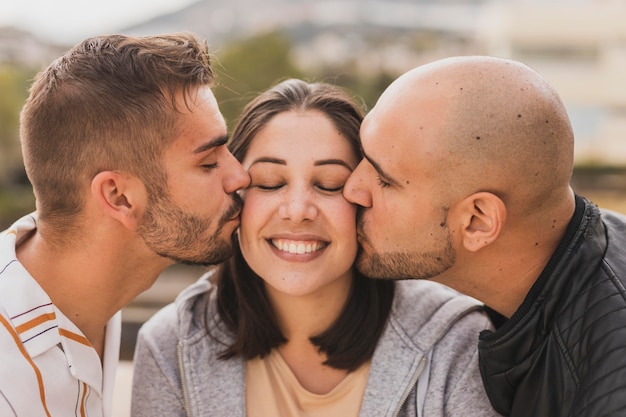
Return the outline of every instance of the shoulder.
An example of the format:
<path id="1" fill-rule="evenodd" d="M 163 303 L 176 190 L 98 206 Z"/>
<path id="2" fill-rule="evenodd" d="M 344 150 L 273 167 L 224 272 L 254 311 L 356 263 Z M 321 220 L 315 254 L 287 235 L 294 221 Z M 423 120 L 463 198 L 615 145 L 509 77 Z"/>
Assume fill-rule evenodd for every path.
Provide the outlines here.
<path id="1" fill-rule="evenodd" d="M 139 332 L 138 339 L 156 345 L 171 344 L 180 339 L 187 339 L 205 331 L 205 316 L 207 312 L 207 303 L 212 302 L 211 294 L 215 288 L 209 280 L 211 273 L 204 275 L 197 281 L 181 291 L 174 302 L 162 308 L 143 324 Z"/>
<path id="2" fill-rule="evenodd" d="M 614 224 L 617 226 L 625 227 L 626 223 L 626 214 L 615 211 L 609 209 L 601 208 L 600 212 L 603 219 L 608 220 L 609 223 Z"/>
<path id="3" fill-rule="evenodd" d="M 396 302 L 413 302 L 417 298 L 427 296 L 431 298 L 434 304 L 438 304 L 456 296 L 460 295 L 460 293 L 448 287 L 429 280 L 416 279 L 414 280 L 406 280 L 396 281 L 396 290 L 397 298 Z"/>
<path id="4" fill-rule="evenodd" d="M 609 245 L 613 244 L 613 245 L 617 244 L 621 245 L 626 242 L 626 215 L 610 210 L 602 209 L 600 212 L 602 221 L 606 228 L 607 238 L 608 236 Z"/>
<path id="5" fill-rule="evenodd" d="M 460 335 L 471 336 L 475 342 L 480 331 L 491 327 L 488 317 L 483 310 L 483 306 L 480 302 L 447 287 L 433 282 L 421 280 L 410 280 L 397 283 L 391 320 L 421 345 L 426 344 L 425 349 L 435 344 L 446 335 Z"/>
<path id="6" fill-rule="evenodd" d="M 626 282 L 626 258 L 624 248 L 626 245 L 626 215 L 608 210 L 601 209 L 601 219 L 605 227 L 604 234 L 597 239 L 606 239 L 606 249 L 603 254 L 604 266 L 604 271 L 609 277 L 622 283 L 618 289 L 621 293 L 621 288 Z"/>
<path id="7" fill-rule="evenodd" d="M 442 314 L 446 311 L 452 314 L 462 314 L 481 309 L 483 305 L 475 299 L 460 293 L 446 286 L 431 281 L 421 280 L 407 280 L 397 282 L 393 308 L 393 315 L 400 317 L 405 317 L 409 318 L 414 322 L 423 323 L 431 319 L 434 315 Z"/>
<path id="8" fill-rule="evenodd" d="M 136 365 L 142 361 L 142 357 L 147 354 L 156 358 L 160 358 L 159 362 L 175 361 L 177 346 L 179 342 L 179 335 L 178 320 L 175 304 L 169 304 L 160 310 L 141 326 L 137 335 L 135 351 L 135 361 Z"/>

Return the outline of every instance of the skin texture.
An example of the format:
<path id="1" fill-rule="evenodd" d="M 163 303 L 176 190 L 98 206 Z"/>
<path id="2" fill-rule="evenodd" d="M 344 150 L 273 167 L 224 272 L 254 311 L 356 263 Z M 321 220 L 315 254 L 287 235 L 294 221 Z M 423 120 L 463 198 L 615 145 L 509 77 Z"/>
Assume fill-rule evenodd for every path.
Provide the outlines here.
<path id="1" fill-rule="evenodd" d="M 148 192 L 149 186 L 135 176 L 119 171 L 103 171 L 95 175 L 86 191 L 86 202 L 81 214 L 83 226 L 80 231 L 85 238 L 61 250 L 44 239 L 46 225 L 42 224 L 38 231 L 17 244 L 17 255 L 20 261 L 37 280 L 57 306 L 78 326 L 101 356 L 102 354 L 105 325 L 111 316 L 152 285 L 162 270 L 178 261 L 201 263 L 217 262 L 229 253 L 229 238 L 239 223 L 238 217 L 239 207 L 235 201 L 234 192 L 249 185 L 249 177 L 225 146 L 226 126 L 209 87 L 198 87 L 189 111 L 181 102 L 180 122 L 185 124 L 181 134 L 164 153 L 163 160 L 167 178 L 167 188 L 158 194 Z M 216 237 L 220 243 L 208 244 Z M 86 276 L 90 285 L 85 285 Z"/>
<path id="2" fill-rule="evenodd" d="M 488 57 L 457 57 L 442 60 L 413 69 L 400 77 L 389 86 L 362 124 L 361 135 L 365 157 L 350 177 L 343 192 L 347 199 L 362 206 L 358 224 L 359 240 L 362 246 L 357 266 L 367 275 L 391 279 L 430 279 L 443 283 L 480 300 L 509 318 L 520 304 L 556 247 L 574 210 L 573 193 L 569 186 L 573 163 L 573 134 L 565 109 L 555 91 L 534 70 L 514 61 Z"/>
<path id="3" fill-rule="evenodd" d="M 187 112 L 180 115 L 183 128 L 180 138 L 170 146 L 165 155 L 165 164 L 168 180 L 167 189 L 150 196 L 150 202 L 139 224 L 138 232 L 150 249 L 162 256 L 177 262 L 208 265 L 218 263 L 226 259 L 232 251 L 230 238 L 238 224 L 241 200 L 234 192 L 248 182 L 247 175 L 241 171 L 240 166 L 224 145 L 227 138 L 225 123 L 211 90 L 203 87 L 198 93 L 194 112 Z"/>
<path id="4" fill-rule="evenodd" d="M 356 207 L 345 200 L 342 194 L 344 184 L 358 160 L 347 139 L 343 137 L 327 116 L 317 111 L 287 111 L 274 116 L 255 136 L 242 163 L 251 176 L 251 185 L 245 192 L 239 235 L 242 252 L 249 266 L 264 280 L 266 289 L 281 328 L 288 342 L 280 347 L 279 351 L 303 386 L 312 392 L 320 394 L 328 392 L 344 378 L 348 372 L 322 365 L 326 358 L 308 339 L 323 332 L 336 320 L 349 295 L 353 274 L 352 266 L 357 253 L 356 228 Z"/>

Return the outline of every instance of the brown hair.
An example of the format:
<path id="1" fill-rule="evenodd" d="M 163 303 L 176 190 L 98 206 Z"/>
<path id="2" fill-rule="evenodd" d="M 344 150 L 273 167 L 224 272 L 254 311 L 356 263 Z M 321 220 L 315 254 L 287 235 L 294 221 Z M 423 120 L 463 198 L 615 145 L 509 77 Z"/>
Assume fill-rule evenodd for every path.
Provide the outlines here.
<path id="1" fill-rule="evenodd" d="M 240 356 L 246 359 L 266 356 L 273 349 L 287 341 L 280 329 L 266 293 L 263 280 L 251 270 L 244 259 L 235 236 L 235 255 L 219 268 L 215 278 L 218 288 L 218 313 L 229 330 L 234 333 L 235 341 L 220 354 L 222 359 Z M 232 136 L 230 147 L 232 153 L 240 162 L 244 158 L 251 142 L 259 131 L 276 115 L 288 111 L 319 111 L 326 115 L 350 143 L 355 154 L 362 158 L 359 136 L 359 128 L 363 117 L 362 110 L 348 94 L 339 87 L 324 83 L 309 83 L 299 80 L 290 79 L 282 82 L 257 97 L 245 107 Z M 340 369 L 354 370 L 371 358 L 389 315 L 393 298 L 395 284 L 389 280 L 374 280 L 364 277 L 354 268 L 351 292 L 347 302 L 335 323 L 323 333 L 310 339 L 327 357 L 325 364 Z"/>
<path id="2" fill-rule="evenodd" d="M 157 36 L 135 37 L 112 35 L 90 38 L 78 44 L 36 76 L 21 115 L 20 133 L 26 171 L 35 193 L 39 218 L 60 228 L 67 229 L 75 224 L 84 204 L 85 188 L 96 174 L 105 170 L 121 170 L 137 176 L 146 182 L 149 191 L 154 192 L 165 183 L 165 173 L 160 167 L 160 157 L 164 148 L 178 135 L 176 95 L 182 92 L 185 104 L 192 100 L 193 88 L 214 82 L 207 45 L 188 32 Z"/>

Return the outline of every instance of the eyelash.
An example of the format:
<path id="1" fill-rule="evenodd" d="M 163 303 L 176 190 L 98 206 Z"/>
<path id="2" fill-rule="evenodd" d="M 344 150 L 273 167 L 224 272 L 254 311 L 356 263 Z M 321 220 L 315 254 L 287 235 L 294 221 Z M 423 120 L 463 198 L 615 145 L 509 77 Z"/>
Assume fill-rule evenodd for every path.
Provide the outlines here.
<path id="1" fill-rule="evenodd" d="M 218 162 L 216 162 L 212 164 L 207 164 L 201 166 L 205 169 L 210 170 L 212 170 L 218 168 L 220 166 Z"/>
<path id="2" fill-rule="evenodd" d="M 335 193 L 339 192 L 343 190 L 343 184 L 342 186 L 333 188 L 328 188 L 320 186 L 318 186 L 318 188 L 325 192 L 334 193 Z"/>
<path id="3" fill-rule="evenodd" d="M 380 175 L 379 174 L 377 177 L 377 181 L 380 187 L 385 188 L 391 185 L 389 184 L 391 183 L 384 181 Z"/>
<path id="4" fill-rule="evenodd" d="M 261 185 L 256 185 L 257 188 L 264 191 L 273 191 L 278 189 L 282 187 L 284 184 L 279 184 L 271 186 Z M 342 191 L 344 187 L 342 186 L 334 188 L 329 188 L 323 187 L 318 185 L 317 188 L 324 192 L 331 193 L 337 193 Z"/>
<path id="5" fill-rule="evenodd" d="M 271 186 L 261 185 L 256 185 L 257 188 L 264 191 L 273 191 L 278 189 L 282 187 L 284 185 L 282 184 L 278 184 L 276 185 Z M 252 184 L 251 187 L 253 186 Z"/>

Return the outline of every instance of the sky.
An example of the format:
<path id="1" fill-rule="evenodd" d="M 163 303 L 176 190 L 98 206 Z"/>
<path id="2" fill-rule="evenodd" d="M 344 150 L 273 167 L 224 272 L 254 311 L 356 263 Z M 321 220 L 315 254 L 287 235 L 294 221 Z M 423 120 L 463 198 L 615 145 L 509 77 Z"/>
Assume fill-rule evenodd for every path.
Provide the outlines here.
<path id="1" fill-rule="evenodd" d="M 117 31 L 159 15 L 182 8 L 197 0 L 41 0 L 0 0 L 0 26 L 13 26 L 33 33 L 41 39 L 61 43 L 76 43 L 87 37 L 104 33 L 109 33 Z"/>

